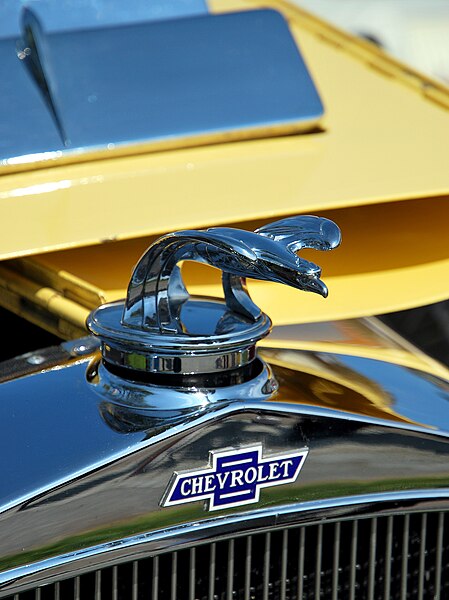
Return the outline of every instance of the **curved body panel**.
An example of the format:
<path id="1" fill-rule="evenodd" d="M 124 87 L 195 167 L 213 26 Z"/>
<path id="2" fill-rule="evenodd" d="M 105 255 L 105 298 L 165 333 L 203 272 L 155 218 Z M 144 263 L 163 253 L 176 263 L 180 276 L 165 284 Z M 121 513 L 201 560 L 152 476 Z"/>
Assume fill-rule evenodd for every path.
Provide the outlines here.
<path id="1" fill-rule="evenodd" d="M 126 408 L 111 386 L 101 387 L 101 375 L 96 374 L 96 354 L 34 375 L 25 376 L 3 385 L 1 407 L 2 438 L 11 458 L 2 479 L 3 511 L 0 518 L 0 562 L 4 584 L 18 576 L 14 566 L 45 561 L 76 551 L 87 552 L 98 545 L 102 552 L 109 543 L 188 524 L 208 523 L 210 518 L 201 501 L 178 506 L 161 507 L 161 500 L 174 471 L 190 471 L 206 467 L 209 450 L 232 446 L 240 448 L 262 443 L 264 455 L 280 454 L 307 446 L 310 453 L 295 483 L 263 490 L 255 510 L 316 507 L 319 502 L 333 506 L 346 497 L 345 504 L 361 502 L 362 497 L 378 498 L 420 494 L 445 498 L 449 497 L 449 420 L 447 410 L 449 387 L 445 381 L 421 371 L 366 358 L 291 350 L 263 349 L 264 358 L 273 361 L 274 372 L 280 383 L 278 395 L 271 401 L 232 399 L 210 402 L 179 423 L 168 417 L 156 422 L 150 409 Z M 226 518 L 248 513 L 246 506 L 225 510 Z M 321 376 L 305 370 L 304 365 L 313 365 L 320 364 Z"/>

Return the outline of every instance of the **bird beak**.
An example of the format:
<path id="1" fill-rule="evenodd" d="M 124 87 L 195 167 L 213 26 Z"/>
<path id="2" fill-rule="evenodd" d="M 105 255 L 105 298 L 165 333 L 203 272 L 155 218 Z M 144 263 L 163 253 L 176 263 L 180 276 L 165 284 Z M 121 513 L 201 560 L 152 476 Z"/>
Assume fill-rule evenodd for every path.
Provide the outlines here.
<path id="1" fill-rule="evenodd" d="M 297 278 L 298 286 L 301 289 L 313 292 L 319 294 L 325 298 L 328 296 L 328 289 L 322 280 L 317 277 L 309 276 L 301 276 Z"/>

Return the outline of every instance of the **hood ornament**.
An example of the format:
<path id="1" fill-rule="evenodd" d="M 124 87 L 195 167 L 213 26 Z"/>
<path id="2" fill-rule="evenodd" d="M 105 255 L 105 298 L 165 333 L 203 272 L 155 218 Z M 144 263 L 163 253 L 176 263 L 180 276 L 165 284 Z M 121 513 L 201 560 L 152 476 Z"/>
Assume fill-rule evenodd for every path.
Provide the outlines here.
<path id="1" fill-rule="evenodd" d="M 134 372 L 173 375 L 215 374 L 229 372 L 249 365 L 255 358 L 255 343 L 269 333 L 272 321 L 252 301 L 246 288 L 246 277 L 286 284 L 301 290 L 314 292 L 327 297 L 327 288 L 320 278 L 321 268 L 295 254 L 303 248 L 330 250 L 339 245 L 341 238 L 338 226 L 328 219 L 312 216 L 296 216 L 271 223 L 253 232 L 223 227 L 210 228 L 204 231 L 187 230 L 165 235 L 152 244 L 135 267 L 128 289 L 126 301 L 103 305 L 94 311 L 88 319 L 88 328 L 101 339 L 103 357 L 107 364 L 127 369 Z M 183 282 L 179 263 L 186 260 L 198 261 L 222 270 L 224 300 L 190 296 Z"/>

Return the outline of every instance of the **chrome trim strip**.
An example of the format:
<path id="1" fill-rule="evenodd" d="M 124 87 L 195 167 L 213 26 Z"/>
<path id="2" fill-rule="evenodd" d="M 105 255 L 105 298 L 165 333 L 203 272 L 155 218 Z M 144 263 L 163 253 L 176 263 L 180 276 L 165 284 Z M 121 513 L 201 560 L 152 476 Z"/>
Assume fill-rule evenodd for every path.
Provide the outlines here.
<path id="1" fill-rule="evenodd" d="M 78 576 L 87 571 L 99 569 L 111 565 L 161 554 L 169 550 L 173 551 L 201 543 L 205 540 L 215 540 L 228 535 L 235 537 L 256 531 L 268 530 L 277 525 L 288 527 L 302 523 L 306 525 L 326 518 L 326 522 L 339 521 L 359 517 L 380 516 L 409 511 L 449 509 L 449 487 L 438 490 L 425 490 L 363 495 L 295 504 L 236 515 L 219 517 L 131 537 L 95 546 L 5 571 L 0 576 L 0 598 L 34 587 L 54 582 L 59 579 Z M 384 508 L 379 508 L 379 504 L 385 504 Z"/>

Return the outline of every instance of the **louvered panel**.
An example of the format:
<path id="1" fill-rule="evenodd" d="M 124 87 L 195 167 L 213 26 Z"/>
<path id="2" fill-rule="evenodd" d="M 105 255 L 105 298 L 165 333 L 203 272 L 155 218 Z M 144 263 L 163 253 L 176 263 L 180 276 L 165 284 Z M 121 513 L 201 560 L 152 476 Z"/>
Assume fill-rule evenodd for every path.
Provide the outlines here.
<path id="1" fill-rule="evenodd" d="M 422 512 L 391 516 L 363 517 L 335 522 L 280 527 L 249 535 L 230 536 L 211 543 L 203 543 L 173 552 L 167 551 L 156 556 L 115 565 L 11 596 L 8 600 L 54 600 L 76 598 L 83 600 L 318 600 L 444 600 L 449 597 L 449 533 L 446 528 L 445 514 L 441 512 Z"/>

